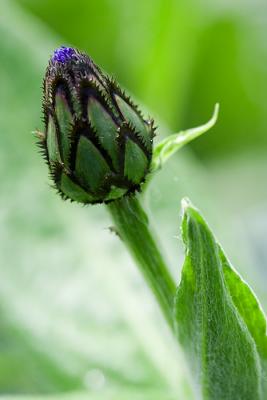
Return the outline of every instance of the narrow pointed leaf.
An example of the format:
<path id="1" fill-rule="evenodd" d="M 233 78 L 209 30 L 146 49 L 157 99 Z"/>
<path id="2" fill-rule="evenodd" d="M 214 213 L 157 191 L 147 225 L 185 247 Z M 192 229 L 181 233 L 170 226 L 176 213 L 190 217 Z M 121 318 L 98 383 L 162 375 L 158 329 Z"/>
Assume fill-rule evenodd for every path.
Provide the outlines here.
<path id="1" fill-rule="evenodd" d="M 156 171 L 176 152 L 185 145 L 201 135 L 206 132 L 214 126 L 217 120 L 219 111 L 219 104 L 217 103 L 214 108 L 213 114 L 210 120 L 206 124 L 171 135 L 166 138 L 156 145 L 153 151 L 152 165 L 151 167 L 152 171 Z"/>
<path id="2" fill-rule="evenodd" d="M 220 399 L 231 400 L 241 399 L 246 400 L 253 399 L 257 400 L 262 399 L 262 370 L 259 355 L 254 337 L 251 332 L 252 328 L 248 328 L 240 303 L 245 297 L 251 305 L 251 291 L 244 289 L 243 282 L 236 279 L 236 276 L 231 273 L 225 278 L 224 270 L 230 266 L 223 265 L 221 251 L 212 233 L 206 223 L 197 210 L 184 200 L 184 213 L 182 225 L 182 234 L 186 249 L 186 254 L 181 281 L 176 294 L 175 303 L 175 331 L 187 355 L 196 379 L 200 385 L 203 399 L 214 400 Z M 262 324 L 262 320 L 257 309 L 257 318 Z M 236 292 L 236 301 L 231 297 Z M 231 291 L 228 286 L 232 286 Z"/>

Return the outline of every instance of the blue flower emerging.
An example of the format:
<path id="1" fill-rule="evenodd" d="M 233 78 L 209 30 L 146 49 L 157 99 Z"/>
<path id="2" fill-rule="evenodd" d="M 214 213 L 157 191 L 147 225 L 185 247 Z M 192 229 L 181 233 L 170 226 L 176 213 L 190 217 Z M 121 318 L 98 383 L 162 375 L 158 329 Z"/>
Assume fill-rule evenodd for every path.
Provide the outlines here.
<path id="1" fill-rule="evenodd" d="M 60 47 L 54 51 L 54 53 L 52 57 L 52 61 L 55 62 L 65 63 L 65 62 L 69 61 L 76 55 L 76 51 L 73 48 L 62 46 Z"/>

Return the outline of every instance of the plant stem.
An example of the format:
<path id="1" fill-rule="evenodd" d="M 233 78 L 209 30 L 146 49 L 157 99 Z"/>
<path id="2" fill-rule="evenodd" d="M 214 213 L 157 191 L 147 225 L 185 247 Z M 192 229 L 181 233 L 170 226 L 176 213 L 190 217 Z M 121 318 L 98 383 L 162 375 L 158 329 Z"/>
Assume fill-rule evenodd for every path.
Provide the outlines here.
<path id="1" fill-rule="evenodd" d="M 156 297 L 161 308 L 172 329 L 173 326 L 172 318 L 175 289 L 175 284 L 166 265 L 149 228 L 149 223 L 148 218 L 136 196 L 128 196 L 110 203 L 107 206 L 114 222 L 116 231 L 131 253 L 138 265 L 148 284 Z"/>

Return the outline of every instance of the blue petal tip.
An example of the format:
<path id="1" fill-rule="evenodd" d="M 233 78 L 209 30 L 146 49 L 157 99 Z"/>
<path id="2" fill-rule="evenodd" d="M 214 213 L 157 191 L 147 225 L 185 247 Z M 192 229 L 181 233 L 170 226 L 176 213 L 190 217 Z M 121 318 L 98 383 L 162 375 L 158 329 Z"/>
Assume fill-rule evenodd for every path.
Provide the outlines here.
<path id="1" fill-rule="evenodd" d="M 76 52 L 74 48 L 62 46 L 60 47 L 54 51 L 54 53 L 52 57 L 52 61 L 55 62 L 64 63 L 71 60 L 71 59 L 76 58 L 73 56 L 76 56 Z"/>

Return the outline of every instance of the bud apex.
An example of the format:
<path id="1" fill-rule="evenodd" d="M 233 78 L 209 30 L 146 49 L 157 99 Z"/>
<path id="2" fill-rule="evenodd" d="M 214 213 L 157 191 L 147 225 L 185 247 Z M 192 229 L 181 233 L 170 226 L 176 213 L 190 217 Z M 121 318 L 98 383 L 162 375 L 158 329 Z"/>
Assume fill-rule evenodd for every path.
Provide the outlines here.
<path id="1" fill-rule="evenodd" d="M 139 189 L 149 171 L 152 153 L 152 144 L 155 130 L 152 121 L 145 121 L 138 109 L 114 81 L 102 72 L 87 55 L 82 53 L 75 49 L 66 47 L 60 47 L 54 53 L 48 65 L 44 81 L 44 97 L 43 104 L 45 127 L 45 135 L 40 137 L 40 144 L 50 169 L 51 175 L 57 189 L 64 198 L 84 203 L 98 203 L 112 201 Z"/>

